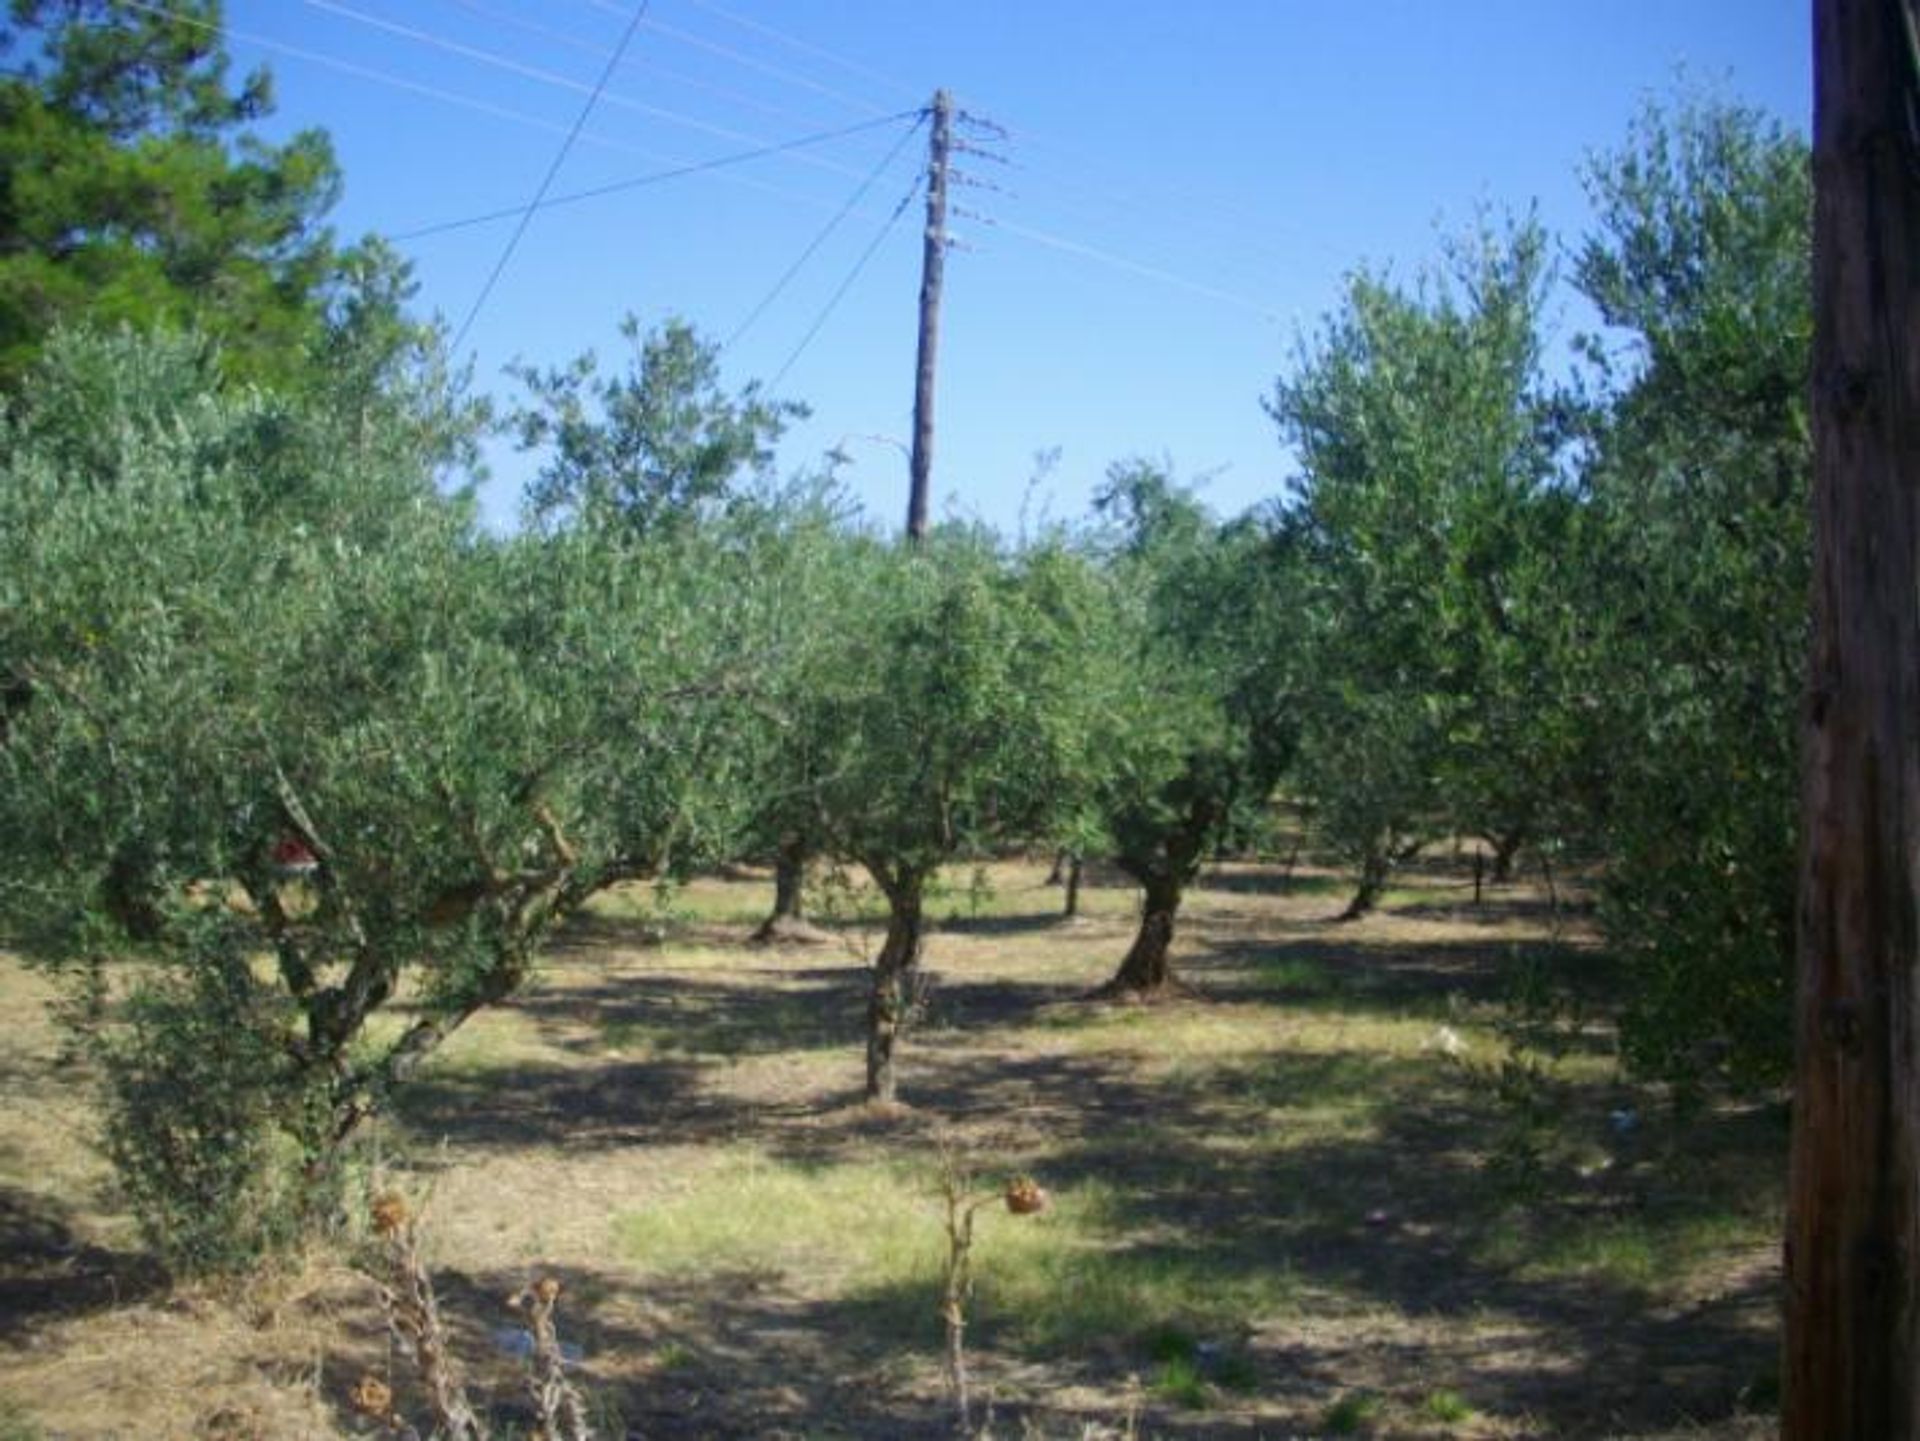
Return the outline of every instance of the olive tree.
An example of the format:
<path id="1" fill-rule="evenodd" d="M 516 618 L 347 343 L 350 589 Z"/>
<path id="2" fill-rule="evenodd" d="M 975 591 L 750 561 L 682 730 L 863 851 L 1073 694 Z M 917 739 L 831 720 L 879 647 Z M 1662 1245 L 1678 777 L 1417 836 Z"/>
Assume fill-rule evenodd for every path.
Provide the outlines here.
<path id="1" fill-rule="evenodd" d="M 1525 835 L 1534 796 L 1497 780 L 1524 755 L 1529 738 L 1521 708 L 1536 655 L 1519 633 L 1514 577 L 1538 552 L 1537 522 L 1548 510 L 1556 447 L 1550 400 L 1540 384 L 1537 316 L 1544 292 L 1544 236 L 1530 224 L 1503 235 L 1482 235 L 1454 249 L 1451 270 L 1411 291 L 1378 276 L 1357 276 L 1342 307 L 1277 388 L 1268 408 L 1297 454 L 1300 471 L 1287 511 L 1304 586 L 1302 733 L 1297 776 L 1327 837 L 1360 873 L 1349 917 L 1371 907 L 1396 863 L 1456 819 L 1503 838 Z"/>
<path id="2" fill-rule="evenodd" d="M 1738 106 L 1692 102 L 1647 110 L 1619 151 L 1597 158 L 1586 176 L 1598 222 L 1577 253 L 1574 278 L 1610 328 L 1589 350 L 1601 364 L 1592 456 L 1582 475 L 1589 514 L 1582 548 L 1568 557 L 1568 579 L 1589 595 L 1586 654 L 1593 700 L 1586 717 L 1606 777 L 1591 820 L 1609 855 L 1600 913 L 1604 930 L 1633 977 L 1622 1043 L 1638 1069 L 1684 1082 L 1717 1072 L 1764 1086 L 1788 1072 L 1796 828 L 1796 708 L 1802 688 L 1811 551 L 1808 514 L 1812 456 L 1807 404 L 1811 327 L 1811 179 L 1805 140 Z"/>
<path id="3" fill-rule="evenodd" d="M 591 351 L 556 369 L 519 365 L 513 371 L 530 395 L 513 416 L 521 448 L 541 453 L 541 465 L 527 491 L 530 516 L 549 525 L 583 520 L 643 532 L 696 520 L 742 498 L 742 482 L 766 478 L 775 445 L 790 420 L 807 414 L 802 404 L 765 399 L 755 382 L 730 395 L 720 384 L 718 349 L 679 319 L 645 332 L 635 317 L 627 316 L 620 329 L 634 356 L 626 372 L 606 377 Z"/>
<path id="4" fill-rule="evenodd" d="M 606 374 L 591 351 L 557 368 L 518 364 L 512 370 L 528 393 L 511 418 L 520 448 L 538 454 L 540 464 L 524 498 L 527 515 L 536 526 L 552 531 L 586 524 L 641 537 L 682 529 L 727 515 L 762 523 L 784 515 L 803 527 L 776 543 L 769 538 L 761 553 L 799 579 L 823 555 L 821 521 L 830 529 L 838 508 L 826 487 L 804 487 L 771 506 L 773 449 L 789 422 L 806 414 L 803 404 L 766 398 L 755 381 L 731 392 L 722 385 L 719 348 L 678 318 L 646 331 L 631 315 L 620 326 L 631 355 L 624 370 Z M 775 861 L 777 897 L 760 934 L 769 940 L 798 922 L 805 868 L 820 843 L 804 812 L 791 801 L 807 784 L 806 754 L 796 751 L 787 756 L 795 771 L 764 778 L 762 823 L 747 837 L 752 850 Z M 809 608 L 798 606 L 781 618 L 790 641 L 808 621 Z M 791 749 L 796 733 L 785 727 L 772 734 Z"/>
<path id="5" fill-rule="evenodd" d="M 36 405 L 7 421 L 0 475 L 0 668 L 9 698 L 0 758 L 0 914 L 19 948 L 70 975 L 93 976 L 129 1004 L 104 1008 L 111 1147 L 154 1238 L 184 1265 L 238 1261 L 324 1212 L 344 1148 L 362 1123 L 466 1018 L 524 984 L 544 934 L 602 886 L 692 862 L 725 846 L 733 828 L 741 709 L 761 593 L 749 555 L 694 534 L 644 546 L 592 530 L 500 541 L 477 531 L 469 505 L 438 493 L 418 430 L 216 384 L 213 360 L 195 340 L 57 338 L 35 379 Z M 394 1025 L 372 1023 L 404 999 Z"/>
<path id="6" fill-rule="evenodd" d="M 1055 553 L 1010 558 L 986 535 L 940 530 L 918 545 L 865 544 L 855 608 L 862 622 L 847 632 L 836 670 L 813 693 L 812 734 L 834 744 L 815 791 L 820 822 L 834 853 L 863 866 L 887 901 L 887 930 L 873 967 L 868 1009 L 866 1095 L 875 1102 L 892 1103 L 897 1093 L 896 1052 L 918 999 L 929 887 L 943 864 L 959 856 L 1045 831 L 1059 800 L 1064 751 L 1085 742 L 1074 711 L 1073 669 L 1084 653 L 1066 612 L 1041 602 L 1050 590 L 1049 570 L 1067 562 Z"/>
<path id="7" fill-rule="evenodd" d="M 1290 696 L 1280 668 L 1290 659 L 1278 597 L 1288 572 L 1272 563 L 1270 536 L 1250 521 L 1222 527 L 1160 467 L 1137 461 L 1114 467 L 1095 504 L 1119 526 L 1106 571 L 1109 605 L 1098 658 L 1100 685 L 1094 749 L 1098 762 L 1089 791 L 1100 846 L 1142 889 L 1141 917 L 1135 940 L 1102 994 L 1150 998 L 1179 990 L 1170 954 L 1179 906 L 1198 869 L 1248 811 L 1261 811 L 1293 748 Z"/>

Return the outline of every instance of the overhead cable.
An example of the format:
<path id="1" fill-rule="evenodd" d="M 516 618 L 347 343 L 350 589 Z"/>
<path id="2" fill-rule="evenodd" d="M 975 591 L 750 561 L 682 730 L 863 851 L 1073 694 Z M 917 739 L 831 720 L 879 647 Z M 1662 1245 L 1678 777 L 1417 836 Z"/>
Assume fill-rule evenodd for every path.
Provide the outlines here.
<path id="1" fill-rule="evenodd" d="M 437 34 L 371 14 L 335 0 L 301 0 L 310 7 L 482 64 L 544 84 L 576 93 L 586 93 L 590 87 L 567 76 Z M 764 138 L 703 121 L 681 113 L 604 90 L 599 86 L 606 104 L 659 118 L 680 126 L 749 145 L 766 143 Z M 809 158 L 809 163 L 842 175 L 857 176 L 858 172 L 823 159 Z"/>
<path id="2" fill-rule="evenodd" d="M 910 95 L 917 92 L 887 74 L 814 43 L 800 38 L 757 19 L 742 15 L 707 0 L 690 0 L 695 6 L 739 27 L 764 35 L 799 51 L 827 61 L 863 78 L 880 83 L 902 95 Z"/>
<path id="3" fill-rule="evenodd" d="M 551 209 L 712 171 L 846 137 L 914 117 L 918 113 L 910 111 L 752 149 L 688 163 L 636 177 L 545 198 L 537 208 Z M 398 242 L 418 239 L 502 220 L 523 213 L 524 207 L 516 205 L 394 233 L 390 238 Z M 902 138 L 910 137 L 915 127 L 908 127 Z"/>
<path id="4" fill-rule="evenodd" d="M 1188 277 L 1162 267 L 1146 264 L 1110 250 L 1001 219 L 996 224 L 1000 231 L 1058 251 L 1088 259 L 1207 297 L 1253 314 L 1270 323 L 1278 323 L 1280 318 L 1274 311 L 1247 297 Z"/>
<path id="5" fill-rule="evenodd" d="M 512 122 L 564 135 L 567 126 L 473 96 L 424 83 L 365 66 L 349 60 L 228 25 L 222 25 L 144 0 L 119 0 L 126 8 L 218 34 L 282 55 L 392 88 L 453 104 Z M 584 135 L 597 143 L 644 156 L 654 153 L 604 137 Z"/>
<path id="6" fill-rule="evenodd" d="M 776 390 L 781 381 L 805 352 L 916 196 L 925 180 L 924 174 L 919 174 L 881 228 L 875 235 L 797 345 L 768 383 L 768 391 Z"/>
<path id="7" fill-rule="evenodd" d="M 807 76 L 658 20 L 649 21 L 648 29 L 687 46 L 703 50 L 785 82 L 811 91 L 856 109 L 878 113 L 886 107 L 815 80 Z M 618 12 L 620 8 L 613 0 L 583 0 L 586 4 L 603 11 Z"/>
<path id="8" fill-rule="evenodd" d="M 643 66 L 653 74 L 685 87 L 713 95 L 729 103 L 782 119 L 809 119 L 793 109 L 768 103 L 743 91 L 715 83 L 660 64 L 649 57 L 635 56 L 627 62 Z M 450 0 L 462 8 L 484 19 L 550 40 L 556 44 L 601 57 L 606 53 L 606 44 L 473 0 Z"/>
<path id="9" fill-rule="evenodd" d="M 915 125 L 907 129 L 898 140 L 779 278 L 768 292 L 723 342 L 723 348 L 731 348 L 775 301 L 820 247 L 840 225 L 894 161 L 920 128 L 918 119 Z M 922 121 L 925 115 L 923 110 L 917 114 Z"/>
<path id="10" fill-rule="evenodd" d="M 553 183 L 578 136 L 630 43 L 649 7 L 651 0 L 640 0 L 615 49 L 610 56 L 599 78 L 497 261 L 456 334 L 450 350 L 457 354 Z"/>

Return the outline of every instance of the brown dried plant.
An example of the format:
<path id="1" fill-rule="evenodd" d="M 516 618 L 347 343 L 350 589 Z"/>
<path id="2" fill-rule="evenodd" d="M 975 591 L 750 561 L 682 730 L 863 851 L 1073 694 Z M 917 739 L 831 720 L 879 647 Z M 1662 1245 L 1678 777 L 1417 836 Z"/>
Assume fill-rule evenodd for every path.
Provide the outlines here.
<path id="1" fill-rule="evenodd" d="M 543 1275 L 507 1302 L 511 1308 L 526 1312 L 533 1344 L 529 1391 L 538 1418 L 537 1441 L 594 1441 L 587 1419 L 585 1399 L 566 1374 L 564 1358 L 553 1319 L 555 1306 L 562 1289 L 559 1280 Z"/>
<path id="2" fill-rule="evenodd" d="M 976 1215 L 984 1208 L 1003 1204 L 1012 1215 L 1029 1216 L 1044 1212 L 1050 1204 L 1050 1195 L 1029 1176 L 1017 1175 L 997 1190 L 974 1190 L 972 1173 L 951 1143 L 941 1142 L 941 1179 L 948 1249 L 944 1271 L 941 1313 L 945 1335 L 944 1372 L 953 1401 L 958 1435 L 972 1436 L 970 1384 L 965 1352 L 967 1309 L 973 1289 L 972 1256 Z"/>
<path id="3" fill-rule="evenodd" d="M 405 1197 L 394 1191 L 377 1196 L 370 1207 L 374 1231 L 384 1240 L 388 1275 L 378 1283 L 389 1332 L 398 1350 L 412 1356 L 419 1369 L 435 1423 L 434 1435 L 449 1441 L 486 1441 L 486 1431 L 467 1398 L 453 1361 L 432 1284 L 420 1252 L 417 1214 Z M 378 1390 L 366 1389 L 367 1400 L 379 1400 L 385 1391 L 385 1419 L 390 1428 L 405 1425 L 393 1417 L 391 1391 L 375 1379 Z"/>

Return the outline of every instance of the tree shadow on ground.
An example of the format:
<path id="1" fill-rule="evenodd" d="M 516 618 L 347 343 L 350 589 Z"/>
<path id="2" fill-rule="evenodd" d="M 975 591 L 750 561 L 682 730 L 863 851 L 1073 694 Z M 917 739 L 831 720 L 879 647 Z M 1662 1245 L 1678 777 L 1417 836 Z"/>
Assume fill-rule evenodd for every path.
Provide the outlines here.
<path id="1" fill-rule="evenodd" d="M 121 1306 L 155 1294 L 165 1286 L 164 1272 L 151 1257 L 138 1253 L 116 1251 L 89 1242 L 76 1233 L 71 1212 L 56 1199 L 0 1185 L 0 1343 L 16 1345 L 47 1324 Z"/>
<path id="2" fill-rule="evenodd" d="M 1470 887 L 1457 888 L 1448 895 L 1396 904 L 1389 909 L 1394 916 L 1414 920 L 1430 920 L 1482 926 L 1506 926 L 1521 922 L 1546 931 L 1591 917 L 1595 903 L 1580 896 L 1553 897 L 1488 885 L 1478 903 L 1473 898 Z"/>
<path id="3" fill-rule="evenodd" d="M 1443 1385 L 1526 1434 L 1628 1435 L 1739 1413 L 1743 1395 L 1773 1370 L 1775 1269 L 1751 1264 L 1710 1294 L 1656 1308 L 1703 1211 L 1738 1215 L 1783 1144 L 1777 1117 L 1624 1138 L 1607 1131 L 1608 1082 L 1569 1083 L 1559 1097 L 1560 1125 L 1605 1162 L 1589 1171 L 1555 1159 L 1522 1189 L 1497 1183 L 1492 1166 L 1507 1120 L 1485 1089 L 1440 1058 L 1343 1051 L 1189 1058 L 1169 1074 L 1123 1052 L 983 1046 L 981 1036 L 1071 998 L 1071 986 L 950 977 L 934 991 L 934 1025 L 908 1046 L 904 1087 L 912 1108 L 891 1118 L 811 1100 L 756 1106 L 724 1092 L 714 1070 L 738 1058 L 832 1047 L 846 1053 L 849 1098 L 856 1080 L 866 971 L 847 965 L 578 980 L 529 996 L 521 1008 L 565 1034 L 578 1064 L 495 1068 L 441 1078 L 419 1101 L 437 1128 L 483 1144 L 654 1145 L 742 1139 L 787 1163 L 824 1167 L 880 1154 L 932 1169 L 938 1138 L 958 1128 L 986 1148 L 983 1161 L 1031 1169 L 1065 1198 L 1083 1196 L 1094 1243 L 1024 1287 L 987 1275 L 973 1333 L 984 1375 L 1032 1368 L 1049 1389 L 1083 1383 L 1109 1391 L 1153 1363 L 1152 1336 L 1174 1329 L 1237 1348 L 1253 1370 L 1261 1419 L 1148 1408 L 1152 1434 L 1270 1435 L 1276 1409 L 1309 1428 L 1328 1397 L 1364 1385 L 1417 1404 L 1419 1389 Z M 936 1398 L 907 1386 L 896 1360 L 904 1342 L 925 1361 L 939 1337 L 925 1280 L 867 1285 L 834 1297 L 794 1296 L 775 1273 L 647 1277 L 642 1311 L 614 1280 L 570 1282 L 569 1318 L 629 1424 L 653 1436 L 938 1436 L 950 1428 Z M 1406 1017 L 1499 998 L 1507 947 L 1463 941 L 1367 946 L 1323 936 L 1257 945 L 1202 925 L 1190 965 L 1219 1003 Z M 1589 951 L 1564 946 L 1547 961 L 1574 974 L 1602 963 Z M 480 1305 L 501 1283 L 477 1276 L 451 1282 Z M 646 1049 L 644 1060 L 605 1055 L 609 1038 Z M 581 1016 L 600 1028 L 579 1040 Z"/>
<path id="4" fill-rule="evenodd" d="M 1773 1366 L 1775 1273 L 1764 1264 L 1719 1294 L 1659 1311 L 1651 1300 L 1704 1207 L 1737 1211 L 1749 1200 L 1737 1177 L 1743 1165 L 1770 1164 L 1782 1138 L 1775 1118 L 1722 1137 L 1719 1156 L 1689 1154 L 1697 1135 L 1665 1151 L 1627 1146 L 1591 1176 L 1553 1170 L 1519 1193 L 1493 1183 L 1487 1150 L 1502 1121 L 1486 1099 L 1428 1057 L 1404 1061 L 1339 1054 L 1274 1057 L 1187 1085 L 1139 1081 L 1108 1059 L 1051 1056 L 1016 1065 L 950 1060 L 918 1088 L 922 1104 L 959 1118 L 1023 1117 L 1046 1140 L 1016 1158 L 1066 1195 L 1088 1187 L 1101 1196 L 1096 1247 L 1018 1296 L 1019 1310 L 982 1320 L 981 1344 L 1007 1346 L 1070 1376 L 1082 1366 L 1105 1381 L 1150 1363 L 1150 1337 L 1172 1330 L 1248 1347 L 1264 1394 L 1320 1399 L 1364 1373 L 1369 1384 L 1446 1384 L 1483 1410 L 1516 1419 L 1550 1414 L 1554 1435 L 1610 1435 L 1730 1414 Z M 885 1285 L 849 1300 L 864 1329 L 886 1327 L 907 1298 Z M 1401 1318 L 1381 1340 L 1327 1339 L 1330 1325 L 1386 1307 Z M 1589 1100 L 1581 1119 L 1604 1134 L 1598 1100 Z M 1635 1252 L 1624 1267 L 1603 1254 L 1611 1243 Z M 1710 1162 L 1725 1172 L 1715 1181 L 1688 1172 Z M 1290 1297 L 1278 1322 L 1269 1320 L 1275 1294 Z M 1586 1245 L 1602 1252 L 1591 1265 L 1578 1259 Z"/>
<path id="5" fill-rule="evenodd" d="M 703 1064 L 679 1058 L 647 1061 L 606 1060 L 590 1066 L 518 1063 L 484 1068 L 430 1071 L 413 1080 L 396 1096 L 392 1118 L 414 1136 L 464 1147 L 502 1151 L 553 1145 L 578 1151 L 717 1140 L 734 1135 L 754 1110 L 705 1086 Z"/>
<path id="6" fill-rule="evenodd" d="M 1462 1004 L 1482 1006 L 1504 1001 L 1514 988 L 1518 966 L 1530 967 L 1541 981 L 1568 1000 L 1595 1005 L 1617 979 L 1617 966 L 1608 956 L 1587 946 L 1567 943 L 1450 940 L 1364 944 L 1342 936 L 1330 925 L 1326 934 L 1274 942 L 1203 933 L 1189 939 L 1202 948 L 1180 962 L 1214 1000 L 1262 1006 L 1329 1006 L 1382 1015 L 1443 1017 Z"/>
<path id="7" fill-rule="evenodd" d="M 955 915 L 939 920 L 933 929 L 935 935 L 943 933 L 979 938 L 1014 938 L 1044 934 L 1058 928 L 1064 918 L 1056 911 L 992 915 Z"/>
<path id="8" fill-rule="evenodd" d="M 1738 1413 L 1744 1392 L 1772 1368 L 1774 1272 L 1763 1265 L 1696 1301 L 1654 1309 L 1654 1280 L 1555 1259 L 1617 1226 L 1659 1267 L 1702 1207 L 1733 1203 L 1685 1168 L 1713 1164 L 1729 1174 L 1779 1145 L 1777 1116 L 1723 1128 L 1712 1155 L 1655 1139 L 1617 1147 L 1615 1164 L 1591 1177 L 1552 1172 L 1520 1199 L 1490 1182 L 1486 1151 L 1500 1119 L 1485 1097 L 1428 1058 L 1393 1059 L 1347 1053 L 1267 1056 L 1189 1078 L 1144 1077 L 1112 1055 L 991 1056 L 929 1047 L 914 1070 L 911 1111 L 885 1122 L 848 1112 L 842 1125 L 760 1126 L 754 1139 L 777 1160 L 821 1168 L 883 1152 L 932 1167 L 939 1135 L 972 1127 L 984 1164 L 1029 1168 L 1066 1200 L 1084 1192 L 1098 1199 L 1077 1218 L 1091 1244 L 1053 1258 L 1024 1280 L 985 1271 L 972 1337 L 983 1377 L 1029 1369 L 1052 1389 L 1085 1385 L 1111 1392 L 1125 1375 L 1152 1369 L 1154 1337 L 1182 1332 L 1245 1356 L 1255 1387 L 1263 1422 L 1149 1406 L 1153 1434 L 1255 1435 L 1280 1410 L 1308 1422 L 1331 1395 L 1362 1385 L 1417 1403 L 1421 1389 L 1444 1384 L 1486 1414 L 1568 1436 L 1624 1435 Z M 570 1286 L 569 1321 L 590 1357 L 648 1357 L 641 1376 L 612 1377 L 626 1421 L 655 1436 L 817 1434 L 824 1423 L 857 1435 L 936 1436 L 947 1424 L 935 1397 L 900 1389 L 902 1347 L 927 1364 L 939 1345 L 934 1299 L 926 1278 L 860 1286 L 838 1296 L 794 1296 L 776 1271 L 647 1277 L 641 1319 L 597 1294 Z M 1599 1098 L 1587 1097 L 1577 1113 L 1597 1127 Z M 472 1295 L 499 1294 L 499 1282 L 482 1281 Z M 929 1258 L 940 1244 L 929 1210 Z"/>
<path id="9" fill-rule="evenodd" d="M 898 1337 L 855 1330 L 837 1302 L 798 1298 L 767 1273 L 743 1268 L 647 1279 L 643 1291 L 619 1272 L 574 1268 L 544 1268 L 563 1286 L 554 1318 L 572 1375 L 606 1434 L 689 1441 L 693 1438 L 758 1438 L 820 1436 L 928 1438 L 952 1436 L 952 1426 L 938 1400 L 901 1389 Z M 500 1300 L 528 1284 L 525 1272 L 444 1270 L 433 1277 L 450 1346 L 469 1375 L 469 1395 L 494 1426 L 530 1435 L 536 1420 L 524 1383 L 529 1340 L 520 1317 Z M 348 1387 L 382 1339 L 369 1329 L 355 1349 L 330 1356 L 324 1371 L 339 1379 L 329 1400 L 347 1430 L 354 1422 Z M 424 1419 L 425 1398 L 413 1376 L 401 1374 L 396 1394 L 403 1414 Z"/>
<path id="10" fill-rule="evenodd" d="M 639 977 L 628 974 L 547 980 L 515 1001 L 516 1011 L 555 1033 L 558 1045 L 595 1054 L 636 1044 L 655 1053 L 723 1059 L 844 1045 L 856 1040 L 869 980 L 865 967 L 768 965 L 730 967 L 723 975 L 664 971 Z M 576 1033 L 581 1021 L 590 1021 L 594 1029 L 585 1040 Z"/>
<path id="11" fill-rule="evenodd" d="M 553 1032 L 553 1044 L 575 1060 L 459 1064 L 426 1069 L 397 1095 L 393 1114 L 408 1130 L 454 1144 L 501 1150 L 562 1142 L 568 1150 L 693 1144 L 736 1139 L 743 1126 L 835 1110 L 859 1100 L 868 978 L 865 969 L 840 967 L 779 970 L 784 988 L 670 974 L 548 985 L 514 1003 L 517 1010 Z M 922 1057 L 941 1043 L 1031 1021 L 1037 1012 L 1075 999 L 1081 989 L 1072 983 L 1018 983 L 934 970 L 927 976 L 926 1012 L 906 1040 L 902 1062 L 911 1088 Z M 751 1102 L 725 1091 L 727 1066 L 743 1059 L 818 1054 L 844 1073 L 845 1083 L 831 1097 Z M 596 1028 L 582 1035 L 580 1017 L 595 1017 Z"/>
<path id="12" fill-rule="evenodd" d="M 1292 870 L 1236 865 L 1231 868 L 1210 865 L 1192 882 L 1192 891 L 1244 896 L 1279 898 L 1302 896 L 1331 897 L 1352 891 L 1352 882 L 1344 876 L 1304 867 Z"/>

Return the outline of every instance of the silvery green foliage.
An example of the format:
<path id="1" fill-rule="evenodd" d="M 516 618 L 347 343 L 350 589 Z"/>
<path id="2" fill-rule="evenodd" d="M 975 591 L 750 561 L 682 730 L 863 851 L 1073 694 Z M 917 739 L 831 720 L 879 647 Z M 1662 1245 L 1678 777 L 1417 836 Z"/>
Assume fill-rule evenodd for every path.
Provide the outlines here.
<path id="1" fill-rule="evenodd" d="M 1788 1075 L 1797 820 L 1797 720 L 1803 683 L 1810 565 L 1811 176 L 1806 142 L 1749 110 L 1697 101 L 1648 110 L 1620 150 L 1595 161 L 1587 178 L 1600 223 L 1578 253 L 1575 278 L 1613 329 L 1589 348 L 1599 367 L 1600 400 L 1588 470 L 1586 726 L 1597 750 L 1594 825 L 1609 857 L 1600 918 L 1632 984 L 1622 1042 L 1636 1068 L 1686 1084 L 1719 1073 L 1749 1084 L 1772 1085 Z"/>
<path id="2" fill-rule="evenodd" d="M 1302 585 L 1302 730 L 1297 779 L 1328 839 L 1361 871 L 1361 909 L 1405 849 L 1452 826 L 1502 833 L 1538 828 L 1549 787 L 1537 783 L 1552 767 L 1551 735 L 1531 723 L 1551 630 L 1541 611 L 1569 501 L 1557 478 L 1554 406 L 1540 378 L 1538 318 L 1545 285 L 1545 238 L 1535 225 L 1523 224 L 1456 245 L 1447 270 L 1413 288 L 1362 274 L 1268 405 L 1301 465 L 1284 521 Z"/>
<path id="3" fill-rule="evenodd" d="M 1279 560 L 1276 538 L 1264 523 L 1249 518 L 1222 525 L 1161 466 L 1136 460 L 1114 466 L 1095 504 L 1109 521 L 1098 678 L 1102 705 L 1091 719 L 1097 765 L 1088 785 L 1091 852 L 1107 854 L 1148 892 L 1150 905 L 1174 905 L 1203 862 L 1230 836 L 1258 834 L 1275 783 L 1291 756 L 1295 738 L 1292 691 L 1286 669 L 1295 661 L 1284 594 L 1292 577 Z"/>
<path id="4" fill-rule="evenodd" d="M 309 1177 L 326 1174 L 353 1128 L 465 1017 L 522 984 L 542 938 L 598 888 L 622 877 L 661 874 L 727 848 L 738 823 L 757 651 L 779 601 L 759 578 L 752 527 L 640 542 L 588 528 L 504 541 L 476 531 L 468 507 L 437 492 L 423 431 L 367 414 L 222 388 L 196 341 L 66 336 L 51 344 L 28 410 L 7 418 L 0 474 L 0 669 L 7 698 L 0 766 L 0 913 L 16 946 L 58 968 L 138 956 L 127 979 L 149 995 L 132 1032 L 116 1033 L 115 1089 L 123 1112 L 180 1080 L 191 1047 L 126 1044 L 170 1014 L 185 1025 L 217 959 L 247 958 L 221 992 L 242 1020 L 205 1034 L 234 1057 L 192 1056 L 211 1076 L 257 1075 L 259 1055 L 277 1056 L 274 1103 L 240 1109 L 288 1142 Z M 405 988 L 418 1006 L 376 1043 L 367 1022 Z M 304 880 L 284 873 L 290 842 L 318 861 Z"/>

